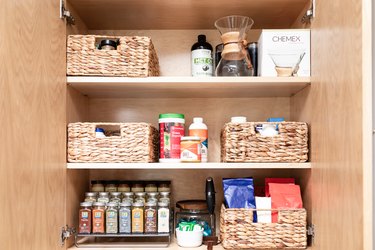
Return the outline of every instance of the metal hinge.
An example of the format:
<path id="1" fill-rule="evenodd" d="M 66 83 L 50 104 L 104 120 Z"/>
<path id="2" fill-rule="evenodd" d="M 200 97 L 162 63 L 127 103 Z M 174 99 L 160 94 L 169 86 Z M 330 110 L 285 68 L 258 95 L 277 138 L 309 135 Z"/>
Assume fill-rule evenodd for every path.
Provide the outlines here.
<path id="1" fill-rule="evenodd" d="M 65 9 L 65 7 L 64 0 L 60 0 L 60 18 L 62 19 L 66 19 L 67 23 L 71 25 L 74 25 L 75 24 L 75 20 L 73 16 L 71 14 L 69 10 Z"/>
<path id="2" fill-rule="evenodd" d="M 311 241 L 313 242 L 315 235 L 315 226 L 312 224 L 311 224 L 307 226 L 307 235 L 311 237 Z"/>
<path id="3" fill-rule="evenodd" d="M 315 16 L 315 0 L 313 0 L 311 1 L 311 5 L 310 7 L 306 12 L 304 16 L 302 17 L 301 22 L 304 23 L 310 23 L 311 21 Z"/>
<path id="4" fill-rule="evenodd" d="M 66 238 L 67 239 L 76 233 L 76 229 L 72 227 L 70 227 L 67 225 L 64 227 L 62 227 L 61 234 L 61 246 L 64 246 L 65 242 Z"/>

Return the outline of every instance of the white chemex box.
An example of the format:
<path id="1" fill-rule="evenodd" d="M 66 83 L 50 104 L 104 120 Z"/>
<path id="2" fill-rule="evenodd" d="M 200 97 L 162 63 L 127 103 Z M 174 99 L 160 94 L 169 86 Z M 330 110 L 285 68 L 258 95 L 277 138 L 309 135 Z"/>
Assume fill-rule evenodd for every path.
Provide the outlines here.
<path id="1" fill-rule="evenodd" d="M 295 76 L 310 76 L 310 29 L 279 29 L 277 30 L 262 30 L 262 32 L 258 42 L 258 76 L 290 76 L 291 74 Z"/>

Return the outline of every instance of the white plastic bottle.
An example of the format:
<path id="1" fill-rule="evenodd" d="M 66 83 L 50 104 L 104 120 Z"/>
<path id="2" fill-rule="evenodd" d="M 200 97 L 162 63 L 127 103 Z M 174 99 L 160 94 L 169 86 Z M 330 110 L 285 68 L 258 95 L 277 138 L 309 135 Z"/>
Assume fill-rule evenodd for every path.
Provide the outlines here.
<path id="1" fill-rule="evenodd" d="M 207 125 L 203 123 L 203 118 L 199 117 L 195 117 L 193 118 L 193 122 L 189 127 L 189 136 L 198 136 L 200 137 L 201 147 L 201 162 L 207 162 L 208 160 L 208 130 Z"/>

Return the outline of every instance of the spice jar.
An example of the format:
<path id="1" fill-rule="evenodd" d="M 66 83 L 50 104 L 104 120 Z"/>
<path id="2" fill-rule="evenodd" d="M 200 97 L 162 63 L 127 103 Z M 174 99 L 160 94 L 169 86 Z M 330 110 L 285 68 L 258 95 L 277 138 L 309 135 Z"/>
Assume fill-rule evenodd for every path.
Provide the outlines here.
<path id="1" fill-rule="evenodd" d="M 127 201 L 131 203 L 132 204 L 134 200 L 134 193 L 132 192 L 124 192 L 123 195 L 123 200 L 122 200 L 123 202 Z"/>
<path id="2" fill-rule="evenodd" d="M 168 204 L 169 206 L 170 202 L 170 192 L 160 192 L 160 195 L 159 202 L 164 202 Z"/>
<path id="3" fill-rule="evenodd" d="M 124 202 L 120 204 L 119 217 L 119 233 L 131 233 L 131 203 L 127 201 Z"/>
<path id="4" fill-rule="evenodd" d="M 111 192 L 110 195 L 110 202 L 112 202 L 118 204 L 121 202 L 121 192 Z"/>
<path id="5" fill-rule="evenodd" d="M 147 184 L 145 188 L 145 192 L 157 192 L 157 188 L 156 184 L 152 183 L 148 184 Z"/>
<path id="6" fill-rule="evenodd" d="M 105 204 L 109 202 L 110 198 L 109 200 L 109 193 L 107 192 L 99 192 L 99 196 L 97 200 L 99 202 L 101 202 Z"/>
<path id="7" fill-rule="evenodd" d="M 111 202 L 107 204 L 106 217 L 106 233 L 118 233 L 118 212 L 117 208 L 118 204 L 113 202 Z"/>
<path id="8" fill-rule="evenodd" d="M 132 186 L 131 191 L 135 193 L 138 192 L 144 192 L 144 188 L 143 184 L 139 183 L 134 183 Z"/>
<path id="9" fill-rule="evenodd" d="M 92 203 L 97 201 L 97 193 L 95 192 L 86 192 L 85 195 L 85 197 L 84 201 L 86 202 L 90 202 Z"/>
<path id="10" fill-rule="evenodd" d="M 170 192 L 170 190 L 171 192 L 170 187 L 169 183 L 160 183 L 158 186 L 158 192 Z"/>
<path id="11" fill-rule="evenodd" d="M 80 202 L 79 219 L 79 224 L 78 233 L 83 234 L 90 234 L 91 232 L 91 228 L 92 214 L 91 210 L 92 206 L 92 203 L 90 202 L 82 202 L 81 204 Z"/>
<path id="12" fill-rule="evenodd" d="M 158 223 L 158 232 L 161 233 L 169 233 L 169 216 L 170 214 L 169 207 L 168 203 L 163 202 L 159 202 L 158 205 L 159 206 L 158 211 L 158 219 L 157 217 Z"/>
<path id="13" fill-rule="evenodd" d="M 135 202 L 140 201 L 144 204 L 146 200 L 146 193 L 144 192 L 139 192 L 135 193 Z"/>
<path id="14" fill-rule="evenodd" d="M 105 204 L 101 202 L 95 202 L 93 203 L 92 218 L 93 216 L 92 225 L 92 232 L 95 233 L 105 233 Z"/>
<path id="15" fill-rule="evenodd" d="M 117 181 L 106 181 L 105 190 L 105 192 L 117 192 Z"/>
<path id="16" fill-rule="evenodd" d="M 144 232 L 147 233 L 156 233 L 157 231 L 157 210 L 156 203 L 154 202 L 147 202 L 145 205 L 145 209 L 144 214 L 145 218 L 144 219 L 145 226 L 144 227 Z"/>
<path id="17" fill-rule="evenodd" d="M 143 203 L 139 201 L 134 203 L 133 202 L 132 215 L 132 222 L 131 220 L 132 228 L 132 233 L 143 233 L 144 231 L 144 210 Z"/>
<path id="18" fill-rule="evenodd" d="M 94 180 L 92 181 L 91 182 L 91 191 L 94 192 L 104 192 L 105 190 L 105 189 L 104 185 L 102 181 Z"/>
<path id="19" fill-rule="evenodd" d="M 147 192 L 146 199 L 147 197 L 147 202 L 153 202 L 157 203 L 158 201 L 158 197 L 159 193 L 157 192 L 149 192 L 148 194 Z"/>
<path id="20" fill-rule="evenodd" d="M 129 184 L 125 181 L 121 181 L 120 180 L 119 185 L 117 189 L 118 192 L 130 192 L 130 188 Z"/>

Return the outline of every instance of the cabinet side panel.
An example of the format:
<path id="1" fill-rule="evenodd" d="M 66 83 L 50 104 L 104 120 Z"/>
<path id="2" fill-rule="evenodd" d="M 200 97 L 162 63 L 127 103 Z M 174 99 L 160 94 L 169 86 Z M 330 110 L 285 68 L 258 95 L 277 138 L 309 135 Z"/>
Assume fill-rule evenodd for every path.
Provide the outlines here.
<path id="1" fill-rule="evenodd" d="M 313 190 L 311 197 L 313 210 L 312 221 L 316 228 L 313 249 L 326 250 L 353 249 L 364 249 L 363 236 L 363 198 L 362 117 L 362 62 L 361 51 L 362 47 L 361 38 L 361 1 L 340 0 L 316 1 L 316 17 L 312 24 L 312 84 L 291 99 L 291 113 L 292 119 L 310 122 L 311 128 L 311 151 L 312 173 L 311 177 Z"/>
<path id="2" fill-rule="evenodd" d="M 65 108 L 66 102 L 65 23 L 59 17 L 59 1 L 37 0 L 26 0 L 24 1 L 1 1 L 0 16 L 0 62 L 0 118 L 1 122 L 0 165 L 0 188 L 2 203 L 0 207 L 1 220 L 0 227 L 0 249 L 61 249 L 60 242 L 61 228 L 65 223 L 65 174 L 66 170 L 65 143 L 66 133 Z"/>

